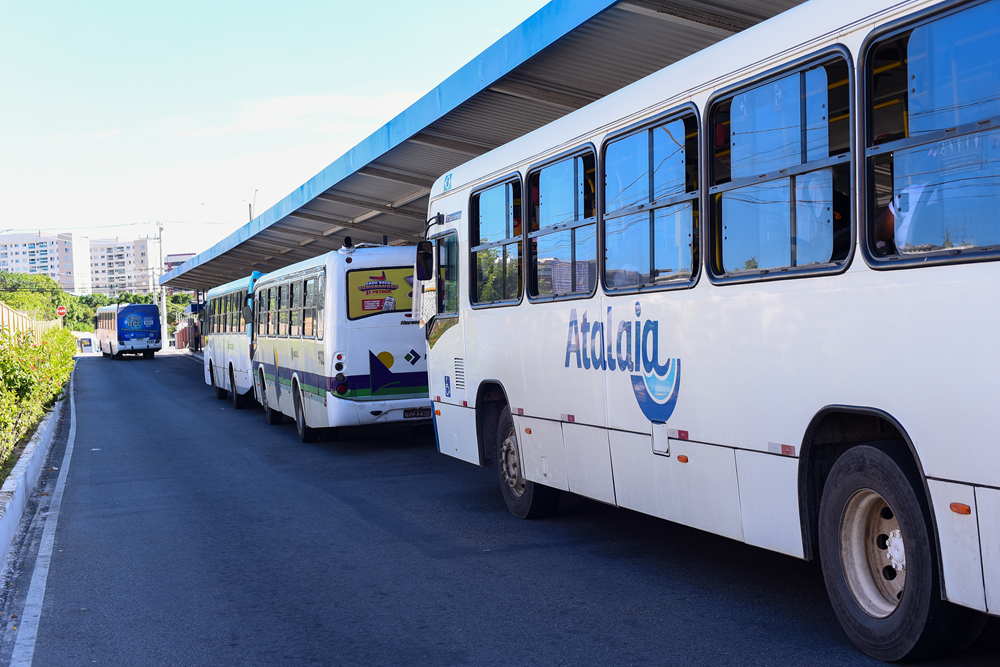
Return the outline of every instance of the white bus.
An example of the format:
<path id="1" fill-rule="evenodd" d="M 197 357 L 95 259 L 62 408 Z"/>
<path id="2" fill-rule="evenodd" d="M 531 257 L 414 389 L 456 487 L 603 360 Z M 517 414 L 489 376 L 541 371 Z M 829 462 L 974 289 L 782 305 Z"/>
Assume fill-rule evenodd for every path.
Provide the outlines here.
<path id="1" fill-rule="evenodd" d="M 205 382 L 214 387 L 216 398 L 221 400 L 230 395 L 235 409 L 244 409 L 253 397 L 254 383 L 251 362 L 253 358 L 252 296 L 255 283 L 263 274 L 255 271 L 251 275 L 212 289 L 205 295 L 206 313 L 203 326 L 205 342 L 203 352 Z M 249 320 L 244 307 L 251 308 Z"/>
<path id="2" fill-rule="evenodd" d="M 417 251 L 422 291 L 415 308 L 427 330 L 430 388 L 440 451 L 478 465 L 496 464 L 506 506 L 520 518 L 553 512 L 560 491 L 568 491 L 801 558 L 820 559 L 833 608 L 850 638 L 869 655 L 889 661 L 955 649 L 1000 633 L 1000 451 L 990 417 L 1000 396 L 1000 315 L 993 303 L 1000 281 L 1000 2 L 934 4 L 880 0 L 815 0 L 728 39 L 447 173 L 432 187 L 428 239 Z"/>
<path id="3" fill-rule="evenodd" d="M 304 442 L 316 439 L 317 429 L 396 422 L 427 422 L 431 419 L 423 336 L 411 314 L 414 248 L 365 245 L 352 246 L 348 236 L 344 248 L 270 273 L 258 280 L 254 289 L 257 347 L 254 358 L 256 395 L 271 425 L 280 423 L 286 414 L 295 420 L 299 437 Z"/>
<path id="4" fill-rule="evenodd" d="M 161 350 L 159 308 L 154 304 L 115 304 L 96 309 L 94 320 L 97 343 L 102 355 L 114 359 L 120 359 L 126 354 L 140 354 L 147 359 L 152 359 L 157 351 Z"/>

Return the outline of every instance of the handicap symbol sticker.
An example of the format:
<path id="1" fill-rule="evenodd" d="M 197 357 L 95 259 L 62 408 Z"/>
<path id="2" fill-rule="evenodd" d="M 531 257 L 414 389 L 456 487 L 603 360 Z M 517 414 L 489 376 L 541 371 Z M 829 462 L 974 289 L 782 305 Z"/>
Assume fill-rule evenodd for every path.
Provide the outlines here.
<path id="1" fill-rule="evenodd" d="M 451 397 L 451 389 L 450 376 L 444 376 L 445 384 L 445 393 L 446 397 Z"/>

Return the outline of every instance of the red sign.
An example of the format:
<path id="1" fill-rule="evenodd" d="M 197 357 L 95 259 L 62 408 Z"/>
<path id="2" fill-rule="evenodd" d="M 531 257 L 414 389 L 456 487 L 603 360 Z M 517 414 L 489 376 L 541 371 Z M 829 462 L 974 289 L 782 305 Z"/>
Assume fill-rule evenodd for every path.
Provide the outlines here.
<path id="1" fill-rule="evenodd" d="M 65 306 L 59 306 L 57 309 L 57 315 L 61 317 L 66 315 L 67 310 Z"/>

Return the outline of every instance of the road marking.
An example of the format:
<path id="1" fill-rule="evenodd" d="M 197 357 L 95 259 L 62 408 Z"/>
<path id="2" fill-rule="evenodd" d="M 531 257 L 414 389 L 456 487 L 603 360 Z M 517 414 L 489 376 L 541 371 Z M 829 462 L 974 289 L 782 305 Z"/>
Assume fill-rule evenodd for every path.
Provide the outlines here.
<path id="1" fill-rule="evenodd" d="M 74 445 L 76 429 L 74 383 L 75 368 L 71 374 L 69 391 L 71 414 L 71 422 L 67 445 L 54 492 L 46 518 L 39 549 L 19 625 L 9 667 L 30 667 L 32 661 L 53 548 L 60 507 Z"/>

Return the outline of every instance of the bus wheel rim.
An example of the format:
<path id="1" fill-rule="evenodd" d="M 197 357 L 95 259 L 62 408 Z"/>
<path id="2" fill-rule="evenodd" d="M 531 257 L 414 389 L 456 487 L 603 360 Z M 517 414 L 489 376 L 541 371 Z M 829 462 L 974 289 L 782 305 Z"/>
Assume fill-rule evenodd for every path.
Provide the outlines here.
<path id="1" fill-rule="evenodd" d="M 887 618 L 898 608 L 904 592 L 906 577 L 905 546 L 898 518 L 881 495 L 870 489 L 863 489 L 856 492 L 846 503 L 841 520 L 840 533 L 841 555 L 847 584 L 855 600 L 866 614 L 875 618 Z"/>
<path id="2" fill-rule="evenodd" d="M 511 429 L 501 447 L 500 464 L 504 479 L 512 493 L 519 498 L 523 495 L 526 482 L 521 473 L 521 468 L 516 443 L 516 437 Z"/>

